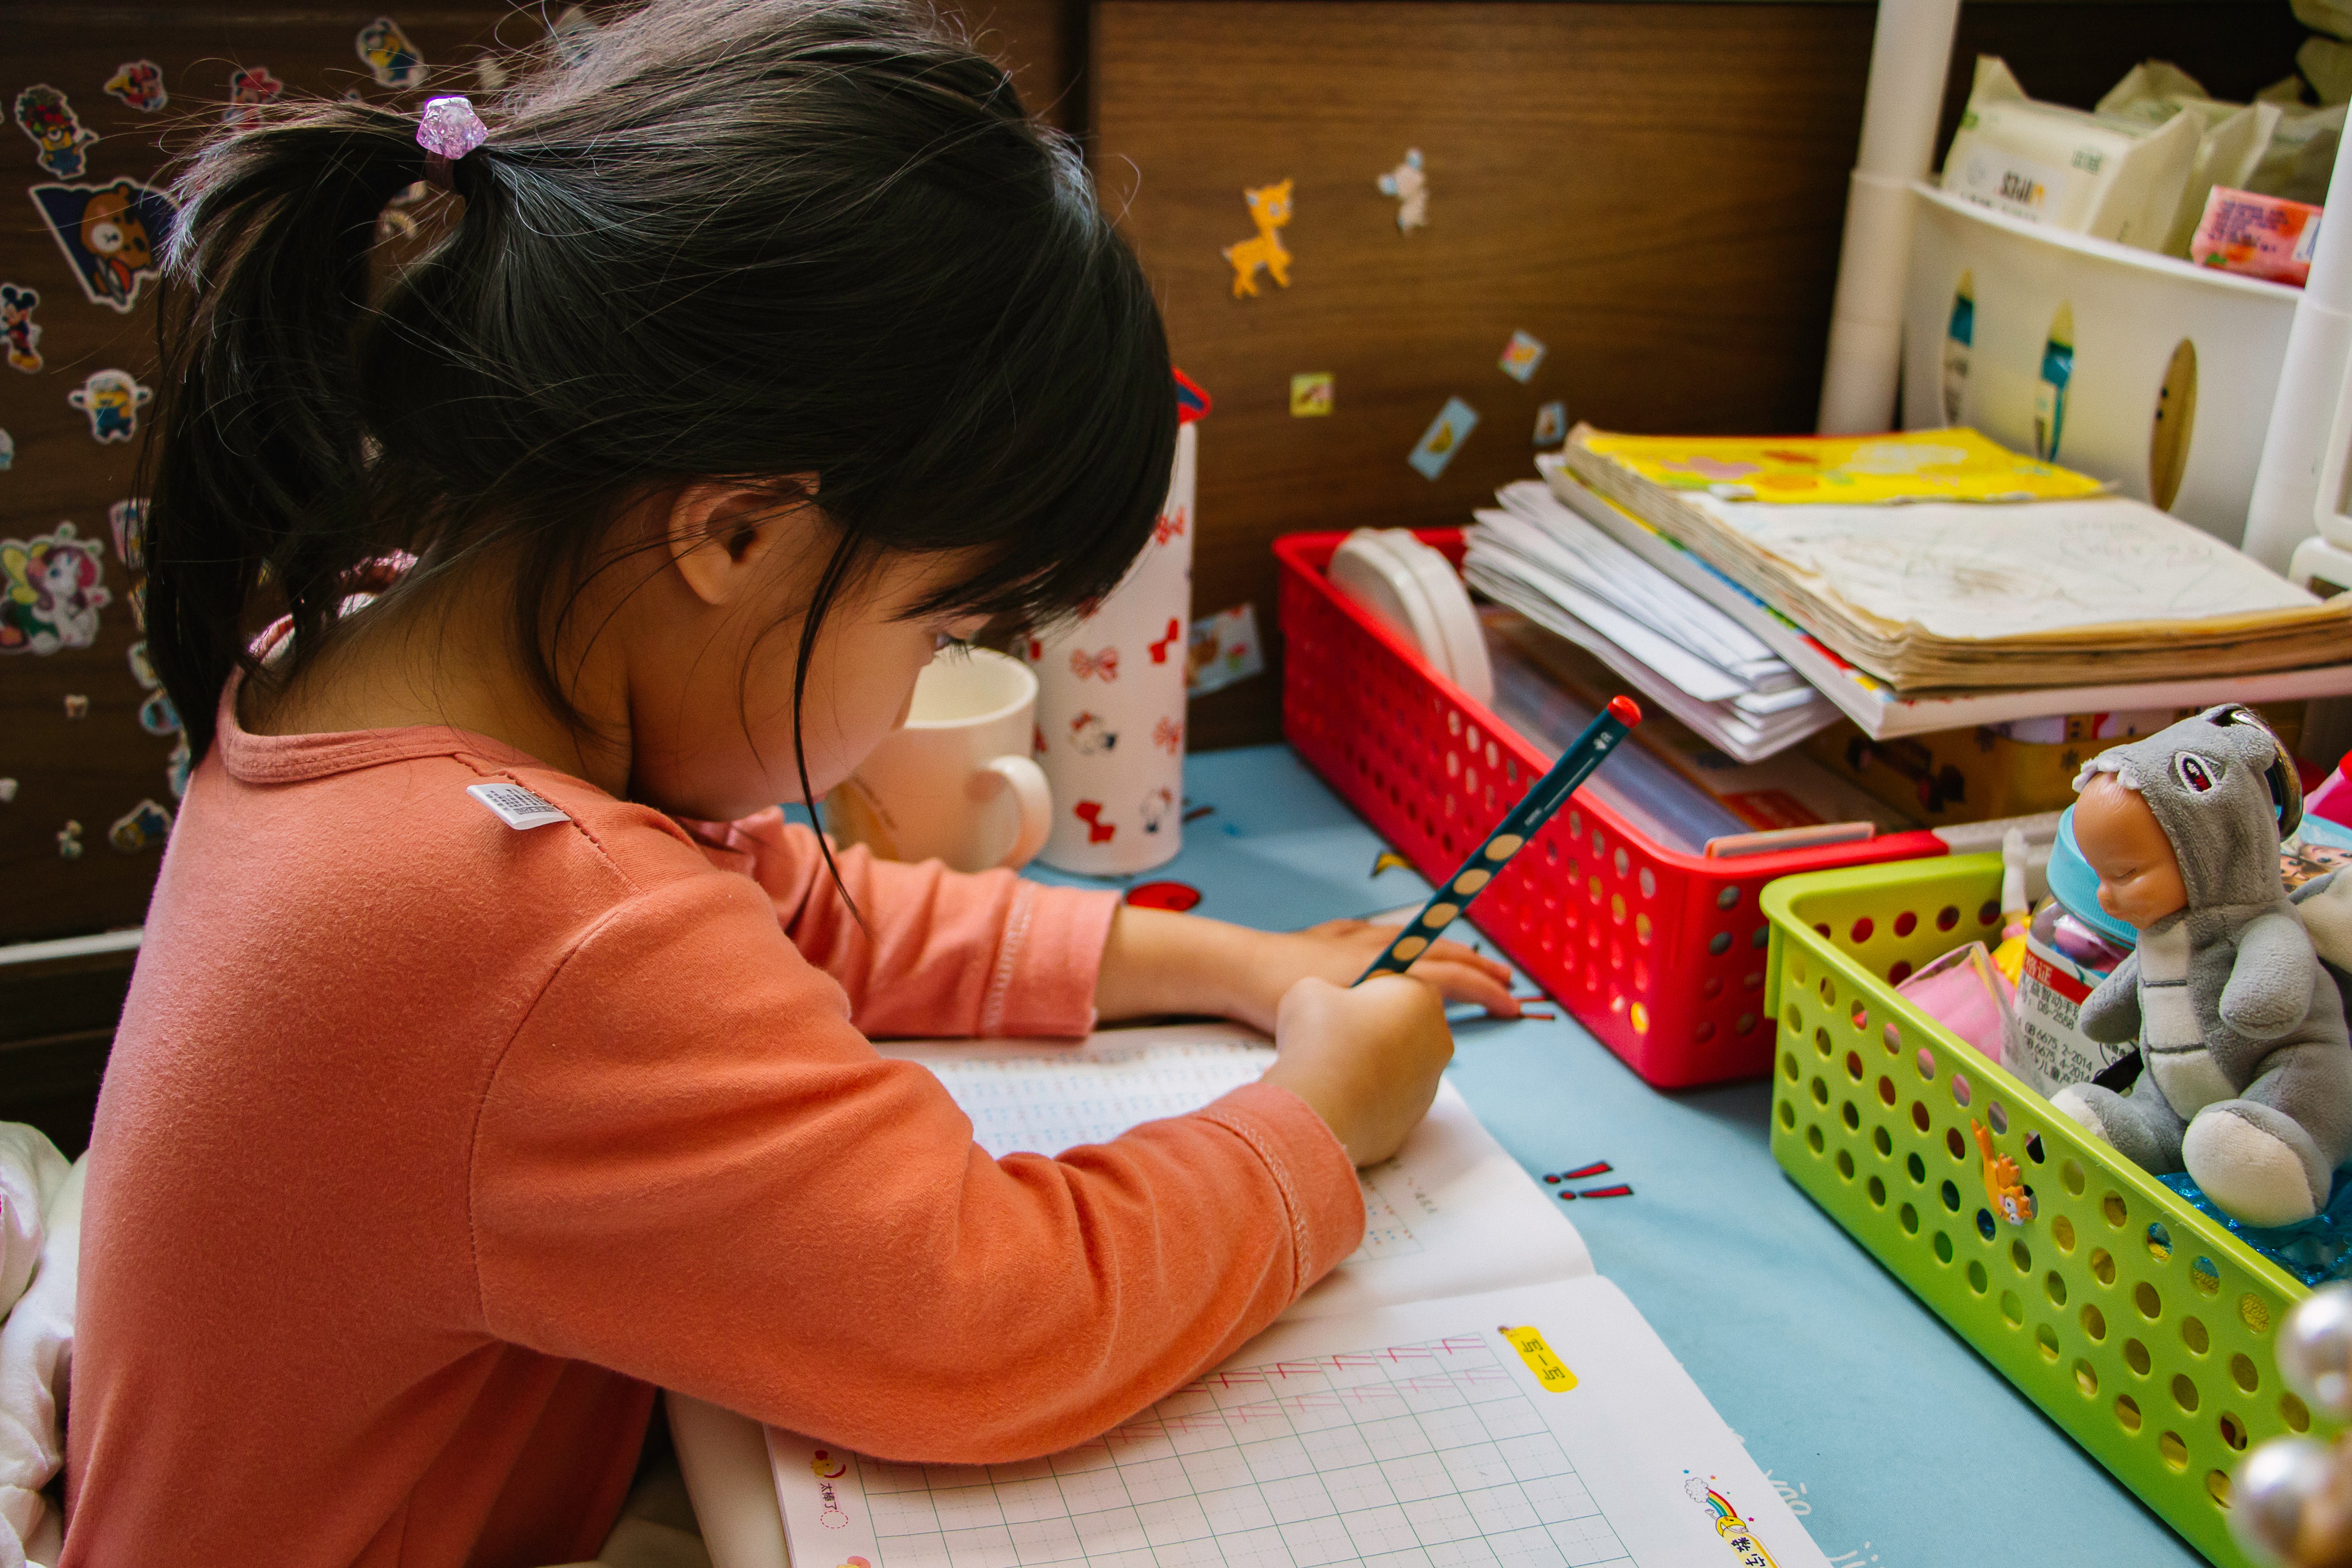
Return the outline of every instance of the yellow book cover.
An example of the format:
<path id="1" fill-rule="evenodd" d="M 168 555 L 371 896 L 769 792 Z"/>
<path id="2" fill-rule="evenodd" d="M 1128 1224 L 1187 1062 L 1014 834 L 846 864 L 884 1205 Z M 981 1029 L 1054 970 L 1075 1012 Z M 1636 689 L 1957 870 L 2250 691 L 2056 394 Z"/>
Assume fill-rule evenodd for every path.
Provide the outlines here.
<path id="1" fill-rule="evenodd" d="M 1951 427 L 1867 436 L 1749 437 L 1649 437 L 1589 432 L 1580 444 L 1650 481 L 1670 489 L 1705 490 L 1721 500 L 1806 504 L 1888 504 L 1919 500 L 1997 502 L 2081 498 L 2099 494 L 2111 488 L 2103 481 L 2008 450 L 1970 428 Z"/>

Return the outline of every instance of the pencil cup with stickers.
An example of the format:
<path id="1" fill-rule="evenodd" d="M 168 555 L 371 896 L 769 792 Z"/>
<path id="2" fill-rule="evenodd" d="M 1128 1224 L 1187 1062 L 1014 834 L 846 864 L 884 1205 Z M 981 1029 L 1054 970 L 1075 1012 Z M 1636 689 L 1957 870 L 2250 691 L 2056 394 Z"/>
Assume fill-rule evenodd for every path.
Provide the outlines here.
<path id="1" fill-rule="evenodd" d="M 1181 836 L 1197 434 L 1194 421 L 1206 410 L 1206 400 L 1184 397 L 1171 484 L 1150 540 L 1121 584 L 1076 624 L 1024 646 L 1039 680 L 1036 756 L 1052 785 L 1055 818 L 1041 858 L 1056 868 L 1086 874 L 1127 874 L 1160 867 L 1179 853 Z"/>

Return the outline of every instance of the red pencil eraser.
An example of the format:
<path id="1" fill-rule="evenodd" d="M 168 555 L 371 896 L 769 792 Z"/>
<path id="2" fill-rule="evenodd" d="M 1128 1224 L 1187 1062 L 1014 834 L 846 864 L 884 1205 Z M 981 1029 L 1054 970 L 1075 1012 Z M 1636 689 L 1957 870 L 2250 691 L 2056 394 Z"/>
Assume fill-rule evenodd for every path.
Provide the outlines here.
<path id="1" fill-rule="evenodd" d="M 1608 711 L 1629 727 L 1641 723 L 1642 715 L 1638 707 L 1631 698 L 1622 693 L 1612 698 L 1607 705 Z"/>

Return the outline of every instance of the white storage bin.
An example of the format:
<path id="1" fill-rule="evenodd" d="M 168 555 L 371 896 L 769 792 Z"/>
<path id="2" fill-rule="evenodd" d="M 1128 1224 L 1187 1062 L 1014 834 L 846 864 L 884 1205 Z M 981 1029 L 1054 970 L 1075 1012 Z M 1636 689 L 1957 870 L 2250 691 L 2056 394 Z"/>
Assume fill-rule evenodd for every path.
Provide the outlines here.
<path id="1" fill-rule="evenodd" d="M 2299 290 L 2014 219 L 1915 182 L 1913 245 L 1904 321 L 1903 424 L 1912 429 L 1962 423 L 2008 446 L 2116 483 L 2124 493 L 2150 501 L 2232 545 L 2239 545 Z M 1973 301 L 1969 342 L 1956 342 L 1955 304 L 1964 291 Z M 2071 339 L 2071 355 L 2052 353 L 2054 326 Z"/>

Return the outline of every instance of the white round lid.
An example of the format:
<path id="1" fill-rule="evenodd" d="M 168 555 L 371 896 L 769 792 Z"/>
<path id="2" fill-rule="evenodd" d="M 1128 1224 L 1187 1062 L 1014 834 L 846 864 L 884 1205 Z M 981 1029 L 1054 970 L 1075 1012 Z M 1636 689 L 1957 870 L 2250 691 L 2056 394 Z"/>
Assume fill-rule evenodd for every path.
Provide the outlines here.
<path id="1" fill-rule="evenodd" d="M 1398 554 L 1377 530 L 1360 529 L 1349 535 L 1335 552 L 1328 574 L 1341 592 L 1398 634 L 1440 673 L 1454 677 L 1449 645 L 1419 571 Z"/>

